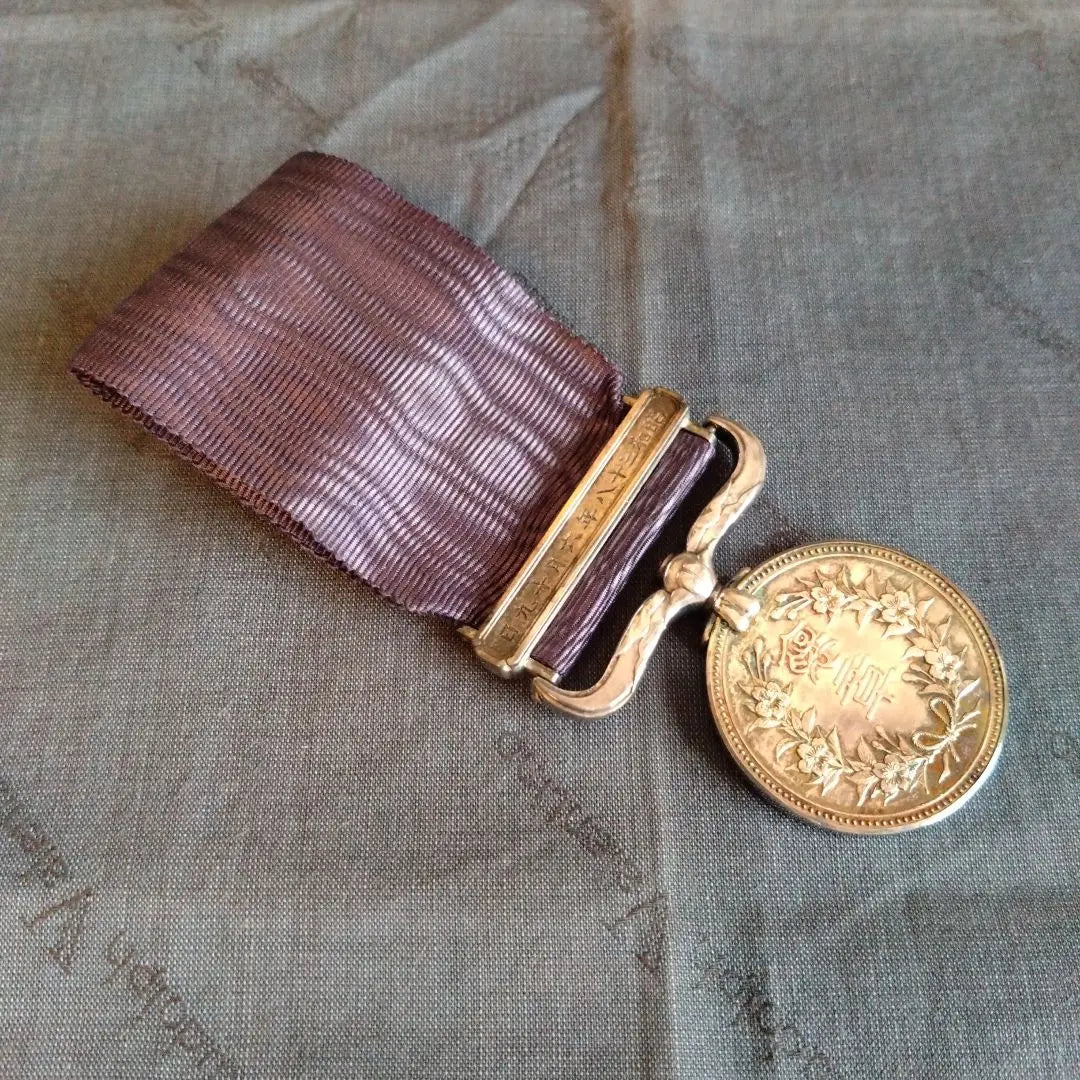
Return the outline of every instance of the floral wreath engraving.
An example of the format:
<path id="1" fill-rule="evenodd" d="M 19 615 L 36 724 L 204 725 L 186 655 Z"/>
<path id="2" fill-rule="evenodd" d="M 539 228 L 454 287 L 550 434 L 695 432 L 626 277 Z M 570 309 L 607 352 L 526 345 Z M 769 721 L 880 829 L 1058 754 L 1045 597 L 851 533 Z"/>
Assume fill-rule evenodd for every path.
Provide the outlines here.
<path id="1" fill-rule="evenodd" d="M 956 744 L 963 733 L 975 727 L 981 706 L 966 701 L 979 685 L 980 679 L 968 677 L 965 665 L 967 648 L 950 641 L 951 616 L 935 623 L 928 617 L 934 598 L 918 600 L 910 583 L 871 573 L 857 584 L 844 563 L 836 569 L 815 568 L 810 578 L 796 578 L 803 589 L 780 595 L 770 617 L 794 622 L 805 612 L 823 616 L 827 624 L 852 614 L 862 628 L 874 624 L 882 629 L 882 638 L 906 637 L 909 645 L 903 657 L 909 666 L 901 678 L 916 687 L 935 723 L 905 735 L 876 725 L 872 739 L 860 738 L 853 755 L 845 753 L 835 727 L 827 731 L 818 722 L 815 709 L 799 710 L 793 703 L 791 685 L 775 672 L 783 653 L 770 652 L 760 636 L 740 656 L 750 678 L 738 685 L 752 720 L 746 730 L 775 729 L 781 737 L 775 748 L 775 760 L 825 795 L 842 781 L 857 787 L 860 807 L 870 799 L 886 804 L 921 785 L 929 793 L 931 766 L 938 765 L 937 782 L 945 782 L 960 759 Z M 819 653 L 808 673 L 814 680 L 818 669 L 832 667 L 837 658 Z"/>

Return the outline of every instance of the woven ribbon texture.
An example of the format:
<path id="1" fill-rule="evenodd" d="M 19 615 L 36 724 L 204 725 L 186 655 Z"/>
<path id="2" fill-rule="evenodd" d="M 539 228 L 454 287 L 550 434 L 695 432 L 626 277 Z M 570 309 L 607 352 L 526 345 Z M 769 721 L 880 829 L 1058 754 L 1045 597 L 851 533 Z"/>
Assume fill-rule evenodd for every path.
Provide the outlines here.
<path id="1" fill-rule="evenodd" d="M 459 232 L 401 197 L 361 167 L 329 155 L 305 153 L 294 156 L 237 206 L 226 212 L 103 321 L 71 362 L 74 373 L 98 393 L 117 404 L 313 551 L 352 572 L 409 609 L 475 623 L 492 605 L 624 414 L 620 374 L 600 353 L 567 330 L 523 285 Z M 558 670 L 570 666 L 635 562 L 707 463 L 712 451 L 702 439 L 683 434 L 656 471 L 594 570 L 536 650 L 539 658 Z"/>

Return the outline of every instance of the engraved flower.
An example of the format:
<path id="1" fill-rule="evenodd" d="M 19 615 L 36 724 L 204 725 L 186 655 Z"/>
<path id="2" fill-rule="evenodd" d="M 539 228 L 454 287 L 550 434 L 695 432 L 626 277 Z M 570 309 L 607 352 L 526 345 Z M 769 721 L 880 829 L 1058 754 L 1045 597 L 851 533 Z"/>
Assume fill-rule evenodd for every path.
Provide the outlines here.
<path id="1" fill-rule="evenodd" d="M 803 743 L 797 747 L 797 751 L 799 758 L 798 768 L 803 772 L 814 777 L 820 777 L 829 767 L 832 754 L 829 746 L 824 738 L 819 737 Z"/>
<path id="2" fill-rule="evenodd" d="M 810 589 L 812 611 L 830 616 L 839 611 L 847 604 L 850 598 L 838 587 L 834 581 L 827 581 Z"/>
<path id="3" fill-rule="evenodd" d="M 880 762 L 873 766 L 873 774 L 877 776 L 880 788 L 887 801 L 903 791 L 909 791 L 916 777 L 916 770 L 913 764 L 897 754 L 890 753 Z"/>
<path id="4" fill-rule="evenodd" d="M 751 693 L 754 703 L 754 711 L 763 720 L 773 722 L 779 722 L 784 720 L 791 705 L 791 696 L 787 689 L 774 681 L 767 681 L 752 689 Z"/>
<path id="5" fill-rule="evenodd" d="M 893 626 L 904 632 L 914 628 L 914 619 L 916 612 L 914 599 L 907 590 L 897 590 L 893 592 L 887 592 L 882 594 L 878 602 L 880 606 L 880 617 L 882 621 Z"/>
<path id="6" fill-rule="evenodd" d="M 837 782 L 844 767 L 834 748 L 825 737 L 818 736 L 800 743 L 797 748 L 799 770 L 821 784 L 823 793 L 828 792 Z"/>
<path id="7" fill-rule="evenodd" d="M 928 665 L 932 678 L 947 687 L 951 686 L 958 680 L 962 667 L 963 661 L 961 657 L 953 652 L 946 646 L 942 646 L 936 649 L 928 650 L 924 656 L 924 661 Z"/>

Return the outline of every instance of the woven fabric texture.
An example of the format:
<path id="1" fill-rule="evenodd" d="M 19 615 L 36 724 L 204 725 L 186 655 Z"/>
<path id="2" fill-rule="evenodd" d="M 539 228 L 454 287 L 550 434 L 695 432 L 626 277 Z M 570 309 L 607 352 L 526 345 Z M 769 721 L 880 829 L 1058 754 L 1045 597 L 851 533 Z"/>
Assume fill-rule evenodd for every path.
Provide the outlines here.
<path id="1" fill-rule="evenodd" d="M 1080 230 L 1078 226 L 1080 17 L 1075 4 L 662 0 L 305 0 L 11 0 L 0 7 L 0 559 L 0 1075 L 34 1080 L 226 1077 L 917 1078 L 1069 1078 L 1080 1075 Z M 65 367 L 81 342 L 121 300 L 296 151 L 316 148 L 359 163 L 478 243 L 625 373 L 627 390 L 664 384 L 758 432 L 770 455 L 766 490 L 721 544 L 717 569 L 728 575 L 790 545 L 835 537 L 876 540 L 918 555 L 959 584 L 984 613 L 1005 654 L 1011 717 L 998 770 L 972 802 L 940 825 L 880 840 L 834 835 L 793 820 L 756 795 L 725 755 L 705 703 L 700 620 L 688 615 L 659 648 L 637 698 L 616 716 L 585 724 L 539 709 L 520 685 L 491 678 L 448 624 L 406 613 L 340 570 L 318 561 L 70 378 Z M 723 472 L 710 468 L 614 604 L 574 675 L 586 683 Z"/>
<path id="2" fill-rule="evenodd" d="M 619 371 L 557 320 L 516 280 L 461 234 L 407 201 L 361 167 L 337 157 L 309 152 L 295 155 L 173 257 L 96 328 L 71 361 L 72 372 L 91 389 L 134 418 L 315 554 L 352 573 L 407 609 L 479 626 L 624 414 Z M 538 643 L 533 655 L 559 672 L 569 669 L 630 571 L 713 456 L 709 442 L 685 431 L 658 463 L 560 616 Z"/>

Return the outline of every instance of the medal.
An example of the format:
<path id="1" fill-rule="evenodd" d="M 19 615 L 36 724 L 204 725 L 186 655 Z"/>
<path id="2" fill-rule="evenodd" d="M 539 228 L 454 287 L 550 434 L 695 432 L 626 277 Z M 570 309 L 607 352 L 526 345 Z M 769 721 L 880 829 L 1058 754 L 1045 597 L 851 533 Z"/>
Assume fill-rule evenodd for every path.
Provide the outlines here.
<path id="1" fill-rule="evenodd" d="M 537 700 L 580 718 L 606 716 L 630 699 L 666 626 L 694 607 L 707 613 L 705 674 L 713 717 L 726 747 L 753 783 L 780 805 L 816 824 L 853 832 L 894 831 L 933 821 L 959 806 L 989 773 L 1000 747 L 1007 699 L 1001 660 L 982 619 L 954 585 L 908 555 L 868 544 L 838 541 L 785 552 L 725 583 L 717 580 L 712 557 L 726 530 L 750 505 L 766 479 L 763 444 L 741 424 L 717 415 L 696 424 L 678 393 L 657 387 L 624 399 L 619 372 L 471 242 L 353 164 L 321 154 L 299 154 L 191 242 L 97 328 L 72 361 L 74 374 L 307 547 L 410 610 L 458 622 L 480 661 L 502 676 L 529 675 Z M 601 679 L 589 689 L 569 690 L 560 685 L 633 568 L 713 458 L 717 439 L 731 447 L 735 469 L 690 529 L 685 550 L 664 561 L 661 585 L 633 615 Z"/>
<path id="2" fill-rule="evenodd" d="M 739 579 L 738 589 L 761 605 L 758 614 L 742 631 L 714 616 L 708 632 L 707 677 L 711 707 L 719 732 L 735 760 L 759 788 L 785 808 L 813 822 L 846 832 L 894 832 L 937 820 L 959 807 L 988 775 L 997 758 L 1005 721 L 1006 689 L 1000 655 L 984 623 L 968 600 L 934 570 L 901 552 L 865 544 L 836 541 L 782 553 Z"/>
<path id="3" fill-rule="evenodd" d="M 581 717 L 599 717 L 617 709 L 631 696 L 661 635 L 674 617 L 693 606 L 712 610 L 705 633 L 708 696 L 716 727 L 736 763 L 767 796 L 810 822 L 843 831 L 873 833 L 897 831 L 938 820 L 961 805 L 986 777 L 996 762 L 1005 722 L 1006 686 L 1000 654 L 982 618 L 958 589 L 925 564 L 894 550 L 855 542 L 832 542 L 783 552 L 724 587 L 711 569 L 718 540 L 750 504 L 765 481 L 765 454 L 759 441 L 739 424 L 712 416 L 705 424 L 732 442 L 737 462 L 732 476 L 691 527 L 686 552 L 665 561 L 662 589 L 648 597 L 632 618 L 604 675 L 588 690 L 566 691 L 543 677 L 534 678 L 534 695 L 551 706 Z"/>

